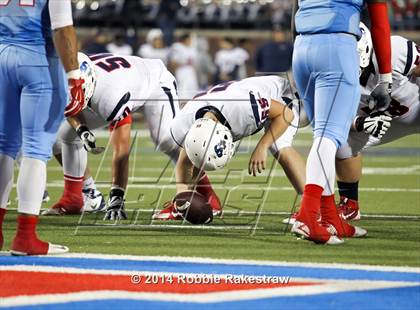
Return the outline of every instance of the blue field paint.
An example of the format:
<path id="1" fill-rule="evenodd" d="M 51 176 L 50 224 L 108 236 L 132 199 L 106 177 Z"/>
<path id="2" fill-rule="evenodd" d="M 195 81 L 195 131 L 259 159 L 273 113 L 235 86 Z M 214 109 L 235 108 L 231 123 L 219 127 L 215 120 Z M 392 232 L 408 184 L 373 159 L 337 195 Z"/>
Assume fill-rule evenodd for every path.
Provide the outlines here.
<path id="1" fill-rule="evenodd" d="M 414 287 L 390 289 L 373 290 L 358 292 L 350 292 L 330 294 L 315 295 L 271 298 L 207 304 L 135 300 L 118 300 L 114 299 L 97 301 L 74 302 L 62 304 L 41 305 L 42 309 L 57 309 L 61 310 L 86 309 L 171 309 L 196 310 L 199 306 L 200 310 L 215 309 L 228 309 L 232 310 L 257 309 L 366 309 L 372 310 L 395 309 L 417 309 L 420 304 L 420 286 Z M 15 309 L 29 309 L 40 308 L 40 306 L 35 307 L 18 307 Z"/>
<path id="2" fill-rule="evenodd" d="M 298 265 L 294 266 L 280 266 L 237 264 L 181 262 L 142 260 L 107 259 L 85 258 L 51 257 L 22 257 L 0 256 L 0 265 L 31 265 L 80 268 L 85 269 L 112 270 L 144 271 L 157 272 L 194 273 L 219 274 L 238 274 L 251 275 L 284 276 L 304 278 L 327 279 L 368 280 L 401 281 L 420 282 L 420 273 L 410 272 L 386 271 L 375 271 L 352 269 L 326 268 L 318 267 L 307 267 Z"/>

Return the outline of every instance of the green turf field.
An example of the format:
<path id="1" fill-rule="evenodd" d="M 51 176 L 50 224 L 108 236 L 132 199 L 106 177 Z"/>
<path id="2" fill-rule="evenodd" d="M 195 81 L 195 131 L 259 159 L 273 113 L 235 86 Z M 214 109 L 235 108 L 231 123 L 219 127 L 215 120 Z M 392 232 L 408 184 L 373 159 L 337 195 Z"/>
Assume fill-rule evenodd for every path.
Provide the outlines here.
<path id="1" fill-rule="evenodd" d="M 138 135 L 131 156 L 129 186 L 126 199 L 126 205 L 130 219 L 114 225 L 102 221 L 103 214 L 61 217 L 42 217 L 39 229 L 40 237 L 52 242 L 65 244 L 74 252 L 151 255 L 188 256 L 289 261 L 352 263 L 405 266 L 420 266 L 420 135 L 415 135 L 385 146 L 373 148 L 366 155 L 364 162 L 365 174 L 360 184 L 360 198 L 362 213 L 365 217 L 356 224 L 367 229 L 369 234 L 368 238 L 347 240 L 344 245 L 335 247 L 318 245 L 297 239 L 281 221 L 293 208 L 296 196 L 279 166 L 273 166 L 273 173 L 254 178 L 247 176 L 248 146 L 255 145 L 256 137 L 242 142 L 240 150 L 226 170 L 209 173 L 215 188 L 225 205 L 225 216 L 221 219 L 215 219 L 212 224 L 205 227 L 191 227 L 188 223 L 151 221 L 152 210 L 160 207 L 175 194 L 173 179 L 173 167 L 165 156 L 155 151 L 147 136 Z M 109 149 L 103 157 L 90 155 L 89 162 L 100 189 L 106 194 L 109 188 L 111 153 Z M 54 160 L 48 165 L 48 189 L 52 200 L 42 207 L 48 207 L 59 198 L 63 188 L 62 172 Z M 12 191 L 12 210 L 5 219 L 5 249 L 9 248 L 15 225 L 15 190 Z M 306 131 L 298 135 L 295 144 L 298 150 L 306 156 L 312 135 Z M 107 140 L 101 137 L 99 144 L 106 145 Z"/>

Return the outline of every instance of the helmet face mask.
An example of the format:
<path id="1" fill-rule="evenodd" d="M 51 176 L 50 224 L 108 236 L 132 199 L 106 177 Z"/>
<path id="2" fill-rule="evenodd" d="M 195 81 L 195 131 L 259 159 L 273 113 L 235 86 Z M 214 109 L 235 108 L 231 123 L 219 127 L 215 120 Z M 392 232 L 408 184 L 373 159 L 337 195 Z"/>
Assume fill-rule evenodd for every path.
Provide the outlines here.
<path id="1" fill-rule="evenodd" d="M 361 22 L 360 24 L 360 28 L 362 35 L 362 36 L 358 42 L 357 47 L 359 55 L 360 63 L 360 73 L 362 72 L 364 68 L 368 67 L 370 63 L 372 54 L 373 52 L 373 45 L 370 31 L 367 27 L 366 25 Z"/>
<path id="2" fill-rule="evenodd" d="M 188 132 L 184 143 L 184 147 L 188 157 L 195 167 L 207 171 L 221 169 L 228 163 L 234 154 L 235 146 L 233 142 L 232 134 L 228 128 L 220 123 L 208 118 L 201 118 L 196 120 Z"/>
<path id="3" fill-rule="evenodd" d="M 81 73 L 81 78 L 84 79 L 83 89 L 85 98 L 84 105 L 85 109 L 88 104 L 88 103 L 93 95 L 95 89 L 96 83 L 96 75 L 93 62 L 92 62 L 88 56 L 84 54 L 79 52 L 78 55 L 79 68 Z"/>

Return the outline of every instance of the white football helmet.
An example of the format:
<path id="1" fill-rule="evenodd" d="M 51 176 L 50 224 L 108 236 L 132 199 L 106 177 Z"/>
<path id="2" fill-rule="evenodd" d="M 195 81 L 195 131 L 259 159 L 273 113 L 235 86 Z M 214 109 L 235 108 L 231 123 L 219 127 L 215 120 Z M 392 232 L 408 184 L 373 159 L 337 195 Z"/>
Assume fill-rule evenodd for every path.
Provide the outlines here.
<path id="1" fill-rule="evenodd" d="M 195 121 L 186 136 L 184 146 L 188 157 L 196 168 L 207 170 L 215 170 L 223 168 L 230 160 L 234 153 L 235 147 L 231 132 L 228 128 L 220 123 L 208 118 L 200 118 Z"/>
<path id="2" fill-rule="evenodd" d="M 360 68 L 365 68 L 369 65 L 371 57 L 373 50 L 373 45 L 370 31 L 366 25 L 364 23 L 360 22 L 360 28 L 362 35 L 357 45 L 360 59 Z"/>
<path id="3" fill-rule="evenodd" d="M 79 52 L 78 55 L 79 68 L 81 73 L 81 78 L 84 79 L 83 89 L 85 98 L 84 107 L 85 109 L 94 92 L 96 84 L 96 75 L 93 62 L 92 62 L 88 56 L 84 54 Z"/>

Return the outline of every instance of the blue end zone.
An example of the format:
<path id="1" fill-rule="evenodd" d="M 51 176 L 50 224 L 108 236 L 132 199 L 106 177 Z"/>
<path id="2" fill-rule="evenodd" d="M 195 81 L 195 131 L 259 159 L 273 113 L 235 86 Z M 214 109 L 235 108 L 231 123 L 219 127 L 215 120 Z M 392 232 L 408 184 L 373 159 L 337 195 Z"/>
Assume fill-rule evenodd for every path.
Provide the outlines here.
<path id="1" fill-rule="evenodd" d="M 83 258 L 53 257 L 22 257 L 0 256 L 0 265 L 32 265 L 45 266 L 68 267 L 88 269 L 111 270 L 145 271 L 158 272 L 195 273 L 220 274 L 226 274 L 280 276 L 284 276 L 305 278 L 328 279 L 365 280 L 401 281 L 416 282 L 420 282 L 420 273 L 410 272 L 382 271 L 330 268 L 315 267 L 293 266 L 269 266 L 241 264 L 198 263 L 190 262 L 175 262 L 144 260 L 105 259 Z"/>
<path id="2" fill-rule="evenodd" d="M 60 309 L 64 310 L 83 309 L 169 309 L 195 310 L 198 306 L 200 310 L 213 309 L 228 309 L 232 310 L 257 309 L 366 309 L 372 310 L 395 309 L 417 309 L 420 304 L 420 286 L 404 288 L 373 290 L 367 291 L 317 295 L 285 297 L 262 299 L 234 302 L 228 302 L 207 304 L 167 302 L 127 300 L 109 300 L 99 301 L 77 302 L 62 304 L 42 305 L 42 309 Z M 41 308 L 40 307 L 19 307 L 16 309 L 28 309 Z"/>

